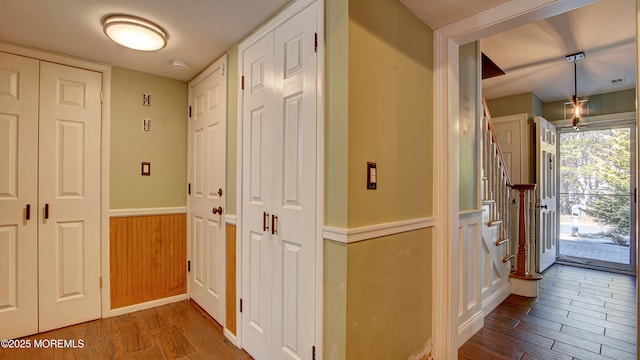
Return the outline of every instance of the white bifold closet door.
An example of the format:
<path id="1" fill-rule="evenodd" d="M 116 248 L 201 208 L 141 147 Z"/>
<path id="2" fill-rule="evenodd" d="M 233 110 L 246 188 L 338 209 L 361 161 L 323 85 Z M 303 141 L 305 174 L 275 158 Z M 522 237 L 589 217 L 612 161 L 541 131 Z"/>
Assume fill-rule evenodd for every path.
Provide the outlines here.
<path id="1" fill-rule="evenodd" d="M 315 35 L 317 19 L 316 4 L 312 3 L 278 24 L 252 42 L 241 47 L 244 82 L 242 113 L 242 164 L 243 168 L 242 191 L 242 295 L 243 305 L 242 322 L 243 346 L 255 359 L 311 359 L 315 330 L 315 282 L 317 189 L 318 183 L 317 175 L 316 131 L 317 119 Z"/>
<path id="2" fill-rule="evenodd" d="M 0 210 L 0 310 L 0 338 L 10 338 L 45 331 L 97 318 L 101 316 L 100 289 L 100 203 L 101 73 L 0 53 Z"/>

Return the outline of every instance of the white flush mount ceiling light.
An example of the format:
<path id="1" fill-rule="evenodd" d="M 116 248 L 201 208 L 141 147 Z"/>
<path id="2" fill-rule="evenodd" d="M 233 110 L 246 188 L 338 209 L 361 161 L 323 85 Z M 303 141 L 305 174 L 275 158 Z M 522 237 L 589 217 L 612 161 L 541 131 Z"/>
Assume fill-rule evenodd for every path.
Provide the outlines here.
<path id="1" fill-rule="evenodd" d="M 106 15 L 102 20 L 103 30 L 106 36 L 115 42 L 121 45 L 132 49 L 144 51 L 153 51 L 161 49 L 167 45 L 168 35 L 166 31 L 161 27 L 154 23 L 142 18 L 134 16 L 121 14 Z"/>

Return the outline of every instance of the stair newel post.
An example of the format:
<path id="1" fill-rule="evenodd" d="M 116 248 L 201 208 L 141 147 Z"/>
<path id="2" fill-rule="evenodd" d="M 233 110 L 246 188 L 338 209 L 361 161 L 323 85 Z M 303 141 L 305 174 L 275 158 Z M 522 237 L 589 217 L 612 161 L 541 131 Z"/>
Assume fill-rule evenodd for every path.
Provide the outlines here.
<path id="1" fill-rule="evenodd" d="M 520 188 L 519 189 L 519 211 L 518 244 L 517 263 L 516 274 L 520 276 L 526 276 L 528 272 L 527 269 L 527 258 L 526 243 L 525 204 L 525 190 Z"/>
<path id="2" fill-rule="evenodd" d="M 529 203 L 528 211 L 529 209 L 529 245 L 530 243 L 529 250 L 530 254 L 529 271 L 530 274 L 534 274 L 536 265 L 536 256 L 537 256 L 535 240 L 536 238 L 535 233 L 536 229 L 535 216 L 535 195 L 533 190 L 530 190 L 528 196 L 529 200 L 528 205 Z"/>

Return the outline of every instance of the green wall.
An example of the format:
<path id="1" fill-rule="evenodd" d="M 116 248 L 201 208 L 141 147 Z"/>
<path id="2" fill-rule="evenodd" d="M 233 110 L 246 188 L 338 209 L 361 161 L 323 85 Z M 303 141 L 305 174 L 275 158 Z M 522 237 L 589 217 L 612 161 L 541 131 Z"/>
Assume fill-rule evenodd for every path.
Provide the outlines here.
<path id="1" fill-rule="evenodd" d="M 326 0 L 326 188 L 325 223 L 329 226 L 348 229 L 396 221 L 433 216 L 433 31 L 396 0 Z M 431 229 L 424 229 L 348 244 L 342 244 L 327 240 L 324 247 L 325 272 L 324 277 L 324 346 L 326 359 L 401 359 L 420 352 L 431 337 Z M 376 190 L 366 190 L 366 166 L 367 162 L 377 162 L 378 181 Z"/>
<path id="2" fill-rule="evenodd" d="M 629 89 L 620 91 L 594 95 L 588 97 L 589 116 L 596 116 L 610 114 L 636 111 L 636 96 L 635 89 Z M 564 105 L 567 100 L 561 100 L 559 101 L 544 103 L 544 118 L 551 121 L 564 119 Z"/>
<path id="3" fill-rule="evenodd" d="M 110 209 L 154 208 L 159 207 L 181 207 L 186 205 L 187 132 L 187 83 L 154 75 L 113 66 L 111 84 L 110 158 Z M 151 176 L 140 176 L 141 162 L 151 162 Z M 142 131 L 143 118 L 151 118 L 151 132 Z M 151 94 L 151 106 L 142 106 L 143 93 Z"/>
<path id="4" fill-rule="evenodd" d="M 459 47 L 459 104 L 460 110 L 459 147 L 459 211 L 478 209 L 478 181 L 479 166 L 477 129 L 481 114 L 480 110 L 481 106 L 478 95 L 478 89 L 480 80 L 478 42 L 473 42 Z"/>
<path id="5" fill-rule="evenodd" d="M 543 104 L 535 94 L 531 92 L 524 93 L 486 100 L 488 108 L 492 118 L 510 115 L 526 113 L 529 115 L 529 118 L 542 115 Z"/>

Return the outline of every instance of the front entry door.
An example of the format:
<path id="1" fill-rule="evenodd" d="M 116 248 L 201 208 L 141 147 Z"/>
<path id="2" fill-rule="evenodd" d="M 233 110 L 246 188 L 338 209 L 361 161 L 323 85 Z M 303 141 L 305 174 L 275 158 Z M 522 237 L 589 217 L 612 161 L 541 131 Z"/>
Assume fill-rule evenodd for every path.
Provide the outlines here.
<path id="1" fill-rule="evenodd" d="M 535 118 L 536 128 L 536 182 L 537 186 L 536 195 L 537 220 L 536 235 L 537 259 L 537 271 L 542 272 L 555 262 L 557 254 L 558 237 L 556 203 L 557 183 L 557 167 L 556 144 L 557 134 L 555 126 L 540 116 Z"/>
<path id="2" fill-rule="evenodd" d="M 315 329 L 316 190 L 318 185 L 316 142 L 316 73 L 315 35 L 317 19 L 316 3 L 312 3 L 293 14 L 276 18 L 277 23 L 254 40 L 241 45 L 242 72 L 245 78 L 242 99 L 242 242 L 243 285 L 242 342 L 244 348 L 256 359 L 311 359 L 313 352 Z"/>
<path id="3" fill-rule="evenodd" d="M 190 158 L 189 182 L 190 186 L 188 226 L 190 249 L 190 266 L 189 281 L 191 298 L 220 323 L 224 325 L 225 281 L 225 238 L 224 207 L 226 172 L 226 89 L 226 56 L 212 65 L 208 74 L 197 78 L 190 83 L 190 93 L 191 115 L 189 135 Z"/>

